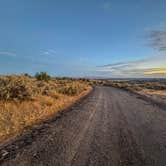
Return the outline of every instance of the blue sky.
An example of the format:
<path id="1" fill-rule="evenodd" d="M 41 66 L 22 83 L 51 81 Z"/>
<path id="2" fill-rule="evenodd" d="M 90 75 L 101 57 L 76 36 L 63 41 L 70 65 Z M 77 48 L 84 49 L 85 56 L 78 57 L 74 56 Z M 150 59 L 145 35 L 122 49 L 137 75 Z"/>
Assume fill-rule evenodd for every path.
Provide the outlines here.
<path id="1" fill-rule="evenodd" d="M 166 77 L 166 14 L 166 1 L 164 0 L 101 0 L 13 0 L 0 0 L 0 74 L 19 73 L 28 73 L 33 74 L 38 71 L 45 71 L 52 75 L 63 76 L 93 76 L 116 77 Z"/>

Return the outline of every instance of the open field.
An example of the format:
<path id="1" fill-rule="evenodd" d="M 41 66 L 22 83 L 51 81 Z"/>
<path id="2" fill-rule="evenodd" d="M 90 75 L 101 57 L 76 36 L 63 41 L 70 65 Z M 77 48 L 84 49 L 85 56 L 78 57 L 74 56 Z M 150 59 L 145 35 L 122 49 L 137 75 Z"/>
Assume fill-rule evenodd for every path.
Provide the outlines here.
<path id="1" fill-rule="evenodd" d="M 27 75 L 18 75 L 0 76 L 0 142 L 1 142 L 20 133 L 25 129 L 30 126 L 44 119 L 46 119 L 54 114 L 58 111 L 68 106 L 79 98 L 87 93 L 91 89 L 86 80 L 82 79 L 57 78 L 52 78 L 44 74 L 43 75 L 39 73 L 36 77 L 32 77 Z"/>
<path id="2" fill-rule="evenodd" d="M 138 91 L 143 89 L 152 90 L 159 91 L 166 90 L 166 81 L 165 79 L 161 79 L 147 80 L 142 80 L 136 79 L 138 80 L 103 80 L 103 84 L 108 85 L 110 85 L 116 87 L 127 89 L 131 89 L 138 90 Z"/>

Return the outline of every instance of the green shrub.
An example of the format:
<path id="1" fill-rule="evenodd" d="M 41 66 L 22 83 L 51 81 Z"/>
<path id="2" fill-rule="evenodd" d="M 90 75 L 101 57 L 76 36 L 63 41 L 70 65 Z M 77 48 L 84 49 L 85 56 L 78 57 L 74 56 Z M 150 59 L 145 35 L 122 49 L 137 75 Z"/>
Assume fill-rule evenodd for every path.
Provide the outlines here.
<path id="1" fill-rule="evenodd" d="M 40 81 L 46 81 L 46 82 L 50 80 L 50 76 L 45 72 L 38 72 L 35 74 L 35 78 Z"/>

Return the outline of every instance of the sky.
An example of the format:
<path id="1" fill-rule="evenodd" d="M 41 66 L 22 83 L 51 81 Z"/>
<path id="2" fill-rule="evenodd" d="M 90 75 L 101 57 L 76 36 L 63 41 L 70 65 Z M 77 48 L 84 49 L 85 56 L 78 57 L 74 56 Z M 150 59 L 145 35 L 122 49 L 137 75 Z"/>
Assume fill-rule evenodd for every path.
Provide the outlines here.
<path id="1" fill-rule="evenodd" d="M 138 77 L 166 78 L 166 0 L 75 0 L 0 0 L 0 74 L 23 73 L 28 73 L 32 75 L 39 71 L 45 71 L 54 76 L 91 77 L 118 77 L 122 78 L 129 77 Z"/>

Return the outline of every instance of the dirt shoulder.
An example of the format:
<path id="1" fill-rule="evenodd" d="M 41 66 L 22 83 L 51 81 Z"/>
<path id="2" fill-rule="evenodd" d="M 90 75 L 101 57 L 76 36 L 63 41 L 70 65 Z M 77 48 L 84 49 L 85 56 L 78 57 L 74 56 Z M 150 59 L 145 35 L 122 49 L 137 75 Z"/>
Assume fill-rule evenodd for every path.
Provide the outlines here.
<path id="1" fill-rule="evenodd" d="M 154 104 L 163 109 L 166 109 L 166 90 L 161 91 L 155 90 L 151 90 L 143 89 L 138 91 L 138 90 L 133 89 L 129 88 L 131 89 L 125 89 L 125 90 L 135 94 L 137 95 L 144 100 L 145 100 L 152 103 L 153 104 Z"/>

